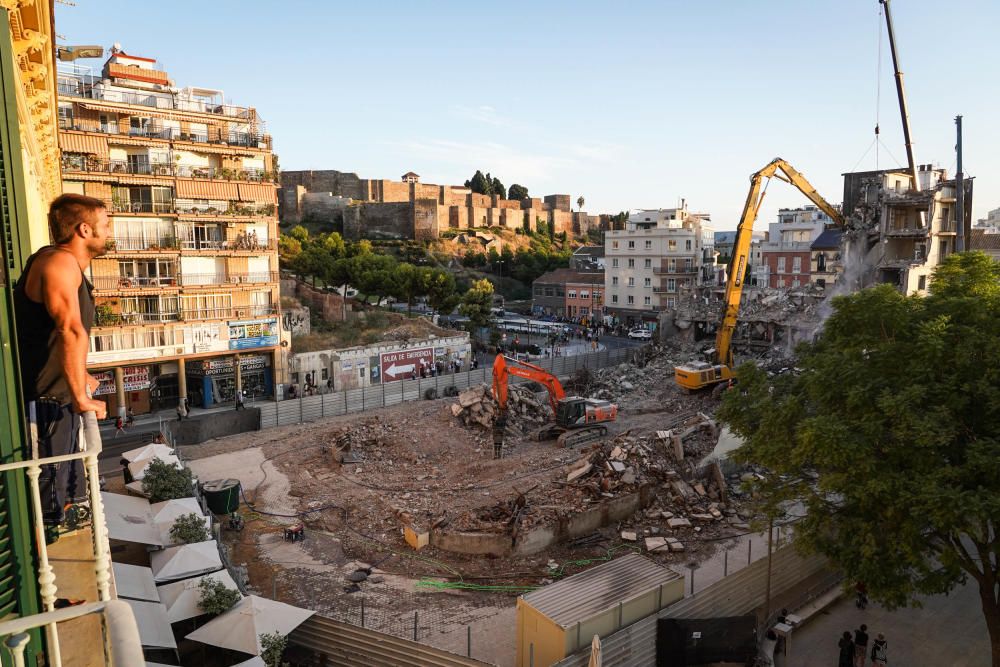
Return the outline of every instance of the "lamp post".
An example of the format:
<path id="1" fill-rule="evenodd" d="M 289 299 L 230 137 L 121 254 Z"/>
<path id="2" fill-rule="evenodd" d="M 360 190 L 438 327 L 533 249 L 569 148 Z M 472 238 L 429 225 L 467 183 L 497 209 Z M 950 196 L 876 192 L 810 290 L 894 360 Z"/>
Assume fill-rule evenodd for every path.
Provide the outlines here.
<path id="1" fill-rule="evenodd" d="M 505 309 L 505 304 L 502 292 L 502 268 L 504 260 L 500 259 L 497 261 L 498 267 L 498 292 L 501 298 L 501 309 Z"/>

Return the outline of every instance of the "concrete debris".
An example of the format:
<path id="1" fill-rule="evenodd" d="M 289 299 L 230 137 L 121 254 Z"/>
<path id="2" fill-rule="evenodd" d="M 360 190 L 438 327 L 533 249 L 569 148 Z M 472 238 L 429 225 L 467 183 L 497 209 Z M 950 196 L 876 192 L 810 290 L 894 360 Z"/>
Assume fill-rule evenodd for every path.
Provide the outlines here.
<path id="1" fill-rule="evenodd" d="M 538 430 L 539 426 L 552 420 L 552 411 L 547 401 L 536 396 L 529 385 L 512 385 L 508 386 L 507 430 L 521 436 Z M 465 390 L 458 395 L 458 402 L 451 406 L 452 415 L 460 420 L 467 427 L 481 427 L 490 430 L 499 415 L 499 407 L 488 385 L 482 384 Z"/>
<path id="2" fill-rule="evenodd" d="M 622 540 L 626 541 L 635 542 L 637 539 L 637 533 L 634 531 L 622 531 L 620 534 Z"/>
<path id="3" fill-rule="evenodd" d="M 666 551 L 669 550 L 666 538 L 662 537 L 648 537 L 644 539 L 646 551 L 653 552 L 660 550 Z"/>

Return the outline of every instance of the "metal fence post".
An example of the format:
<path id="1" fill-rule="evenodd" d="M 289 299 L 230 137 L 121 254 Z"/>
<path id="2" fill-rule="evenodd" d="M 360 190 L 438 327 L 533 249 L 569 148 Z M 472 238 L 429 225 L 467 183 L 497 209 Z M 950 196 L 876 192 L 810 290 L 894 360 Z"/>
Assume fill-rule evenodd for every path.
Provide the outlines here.
<path id="1" fill-rule="evenodd" d="M 728 548 L 724 553 L 724 577 L 729 575 L 728 574 Z"/>
<path id="2" fill-rule="evenodd" d="M 471 657 L 471 625 L 467 625 L 467 657 Z"/>
<path id="3" fill-rule="evenodd" d="M 365 626 L 365 599 L 362 595 L 361 600 L 361 627 L 364 628 Z"/>
<path id="4" fill-rule="evenodd" d="M 362 384 L 361 390 L 362 394 L 361 393 L 362 401 L 362 411 L 365 411 L 365 395 L 366 393 L 365 388 Z M 383 406 L 384 404 L 384 399 L 383 401 Z M 383 389 L 384 391 L 384 387 L 383 385 Z"/>
<path id="5" fill-rule="evenodd" d="M 321 403 L 321 417 L 325 417 L 325 394 L 320 393 Z"/>
<path id="6" fill-rule="evenodd" d="M 347 392 L 345 389 L 342 393 L 343 397 L 344 409 L 344 414 L 348 414 Z"/>
<path id="7" fill-rule="evenodd" d="M 418 613 L 416 610 L 414 613 L 413 636 L 413 640 L 417 642 L 418 634 Z"/>
<path id="8" fill-rule="evenodd" d="M 748 566 L 750 565 L 751 561 L 752 539 L 748 539 L 748 551 L 747 562 Z"/>
<path id="9" fill-rule="evenodd" d="M 298 404 L 299 402 L 299 424 L 303 423 L 303 396 L 300 392 Z"/>

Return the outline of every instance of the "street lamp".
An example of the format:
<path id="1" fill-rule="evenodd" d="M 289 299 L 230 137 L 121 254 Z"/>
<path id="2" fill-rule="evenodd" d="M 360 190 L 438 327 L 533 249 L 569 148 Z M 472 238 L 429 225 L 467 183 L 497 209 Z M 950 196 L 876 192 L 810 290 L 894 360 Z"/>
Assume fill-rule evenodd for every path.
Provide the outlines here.
<path id="1" fill-rule="evenodd" d="M 500 296 L 501 302 L 501 309 L 505 311 L 505 305 L 504 298 L 502 292 L 502 267 L 504 260 L 500 259 L 497 261 L 498 267 L 498 291 Z"/>

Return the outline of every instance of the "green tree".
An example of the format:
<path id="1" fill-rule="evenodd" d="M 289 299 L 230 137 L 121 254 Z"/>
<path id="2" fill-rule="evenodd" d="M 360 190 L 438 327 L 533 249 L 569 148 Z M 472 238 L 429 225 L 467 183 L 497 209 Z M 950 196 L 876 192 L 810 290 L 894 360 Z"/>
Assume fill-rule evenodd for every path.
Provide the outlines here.
<path id="1" fill-rule="evenodd" d="M 177 517 L 173 526 L 171 526 L 169 533 L 172 540 L 176 543 L 190 544 L 205 541 L 209 539 L 209 533 L 205 522 L 205 518 L 195 513 L 188 513 Z"/>
<path id="2" fill-rule="evenodd" d="M 301 225 L 296 225 L 289 230 L 286 235 L 299 241 L 304 244 L 309 240 L 309 233 L 307 229 Z"/>
<path id="3" fill-rule="evenodd" d="M 477 170 L 471 180 L 465 181 L 465 186 L 470 188 L 473 193 L 488 195 L 492 194 L 492 181 L 482 174 L 481 170 Z"/>
<path id="4" fill-rule="evenodd" d="M 359 255 L 356 259 L 360 262 L 356 265 L 357 277 L 351 282 L 367 296 L 377 296 L 376 304 L 381 304 L 386 297 L 394 294 L 398 288 L 394 275 L 397 265 L 396 261 L 392 257 L 385 255 L 371 254 L 369 255 Z"/>
<path id="5" fill-rule="evenodd" d="M 578 197 L 577 201 L 578 211 L 582 211 L 583 207 L 585 203 L 585 199 L 582 195 Z"/>
<path id="6" fill-rule="evenodd" d="M 432 269 L 427 281 L 427 295 L 430 306 L 440 315 L 448 315 L 457 307 L 460 298 L 456 293 L 456 282 L 454 276 L 448 271 L 440 269 Z"/>
<path id="7" fill-rule="evenodd" d="M 470 319 L 470 333 L 474 333 L 479 329 L 488 326 L 491 320 L 491 311 L 495 286 L 487 279 L 482 279 L 474 282 L 472 286 L 463 296 L 458 309 L 462 315 Z"/>
<path id="8" fill-rule="evenodd" d="M 493 177 L 491 185 L 492 194 L 496 195 L 501 199 L 507 199 L 507 191 L 505 187 L 502 183 L 497 177 Z"/>
<path id="9" fill-rule="evenodd" d="M 155 503 L 175 499 L 193 496 L 193 484 L 191 470 L 185 467 L 176 467 L 172 464 L 155 458 L 146 469 L 142 481 L 142 493 L 148 497 L 151 503 Z"/>
<path id="10" fill-rule="evenodd" d="M 511 185 L 507 193 L 510 200 L 515 200 L 520 201 L 529 197 L 529 193 L 527 188 L 517 183 Z"/>
<path id="11" fill-rule="evenodd" d="M 1000 564 L 1000 314 L 1000 265 L 981 252 L 950 255 L 935 271 L 927 298 L 901 296 L 892 286 L 882 285 L 834 300 L 834 311 L 818 341 L 799 347 L 795 372 L 771 378 L 751 363 L 739 368 L 739 391 L 728 391 L 718 416 L 746 440 L 737 456 L 768 467 L 774 476 L 760 486 L 767 513 L 773 516 L 792 501 L 802 503 L 806 516 L 798 522 L 797 538 L 804 546 L 827 555 L 846 575 L 848 582 L 863 581 L 873 597 L 891 607 L 912 604 L 919 595 L 944 593 L 969 578 L 978 585 L 982 610 L 990 636 L 993 667 L 1000 667 Z"/>
<path id="12" fill-rule="evenodd" d="M 207 575 L 198 583 L 199 593 L 198 607 L 205 613 L 216 615 L 223 613 L 231 609 L 241 598 L 239 591 L 229 588 L 222 582 Z"/>
<path id="13" fill-rule="evenodd" d="M 274 633 L 263 633 L 259 635 L 260 644 L 262 649 L 260 655 L 266 667 L 283 667 L 288 664 L 283 661 L 283 655 L 287 644 L 288 638 L 276 632 Z"/>
<path id="14" fill-rule="evenodd" d="M 279 260 L 280 265 L 290 270 L 295 271 L 293 267 L 298 257 L 303 252 L 302 241 L 283 233 L 279 238 L 278 244 Z"/>

